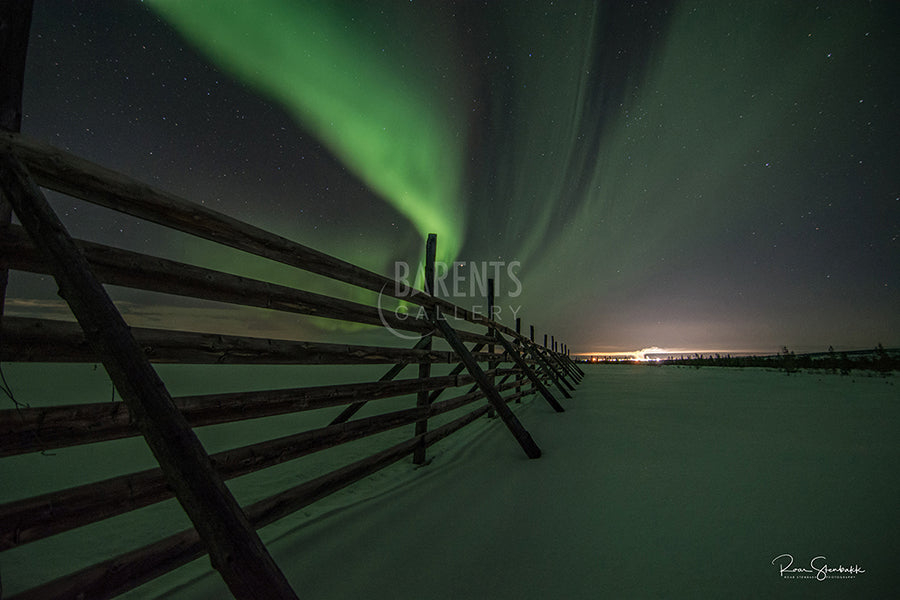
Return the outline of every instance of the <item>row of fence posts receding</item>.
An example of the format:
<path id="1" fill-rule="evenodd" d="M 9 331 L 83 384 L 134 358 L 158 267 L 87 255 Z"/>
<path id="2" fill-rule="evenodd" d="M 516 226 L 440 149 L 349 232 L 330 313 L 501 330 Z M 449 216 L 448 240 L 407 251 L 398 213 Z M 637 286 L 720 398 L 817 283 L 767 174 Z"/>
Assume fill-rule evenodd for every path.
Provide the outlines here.
<path id="1" fill-rule="evenodd" d="M 241 598 L 251 590 L 268 589 L 274 597 L 292 597 L 289 586 L 254 531 L 258 528 L 411 453 L 416 464 L 426 463 L 426 447 L 477 418 L 475 413 L 429 432 L 428 417 L 483 397 L 489 401 L 481 414 L 497 414 L 530 459 L 542 455 L 539 447 L 508 405 L 502 391 L 512 389 L 514 400 L 538 392 L 557 412 L 564 409 L 546 386 L 551 384 L 566 399 L 583 374 L 566 353 L 556 352 L 554 342 L 540 346 L 522 335 L 520 318 L 514 332 L 494 321 L 452 309 L 487 329 L 487 337 L 455 329 L 441 313 L 449 304 L 433 297 L 436 236 L 430 235 L 426 244 L 426 294 L 422 295 L 427 326 L 408 325 L 423 336 L 377 383 L 329 386 L 328 390 L 299 389 L 288 392 L 228 394 L 212 398 L 172 399 L 150 362 L 291 362 L 345 363 L 353 360 L 326 344 L 257 339 L 201 334 L 128 327 L 102 286 L 108 283 L 237 303 L 376 324 L 363 307 L 341 301 L 72 239 L 45 199 L 39 185 L 102 204 L 234 246 L 248 231 L 270 240 L 245 223 L 231 231 L 236 222 L 138 183 L 12 133 L 0 133 L 0 174 L 4 193 L 22 224 L 7 226 L 0 242 L 6 264 L 13 269 L 52 274 L 79 324 L 8 316 L 3 321 L 0 355 L 2 361 L 102 361 L 124 402 L 111 415 L 107 405 L 83 405 L 76 414 L 66 407 L 18 408 L 0 411 L 1 454 L 20 454 L 142 434 L 160 463 L 160 469 L 0 505 L 0 549 L 9 549 L 176 495 L 193 522 L 194 529 L 15 596 L 29 598 L 73 592 L 93 597 L 112 597 L 206 552 L 234 594 Z M 241 509 L 222 480 L 248 472 L 246 468 L 218 470 L 209 464 L 233 465 L 238 454 L 269 452 L 279 458 L 258 459 L 257 469 L 338 443 L 335 436 L 355 439 L 403 422 L 411 418 L 416 432 L 410 444 L 396 446 L 281 498 Z M 342 404 L 347 407 L 321 432 L 305 432 L 306 450 L 240 449 L 209 457 L 192 431 L 192 427 Z M 392 423 L 350 418 L 369 400 L 413 391 L 417 398 L 415 414 L 391 415 Z M 292 263 L 302 269 L 311 263 L 319 273 L 346 270 L 343 262 L 303 248 L 316 261 L 297 259 L 291 242 Z M 473 387 L 470 392 L 443 405 L 434 404 L 441 391 L 468 381 Z M 449 376 L 431 377 L 433 361 L 460 361 Z M 113 506 L 113 491 L 127 489 L 132 498 L 141 489 L 147 494 L 122 506 Z M 354 347 L 354 352 L 397 357 L 401 349 Z M 418 379 L 393 381 L 406 365 L 418 362 Z M 343 280 L 356 284 L 370 276 L 355 266 Z M 433 350 L 433 336 L 443 337 L 451 353 Z M 272 254 L 271 245 L 249 242 L 255 254 Z M 515 364 L 512 369 L 499 368 L 507 360 Z"/>
<path id="2" fill-rule="evenodd" d="M 255 531 L 410 455 L 415 465 L 425 464 L 427 448 L 485 415 L 498 416 L 530 459 L 540 457 L 541 450 L 508 404 L 537 393 L 557 412 L 564 412 L 548 385 L 567 398 L 584 374 L 554 338 L 536 345 L 533 325 L 525 338 L 517 317 L 514 331 L 491 319 L 478 316 L 435 296 L 436 235 L 426 240 L 425 292 L 413 296 L 424 312 L 424 319 L 386 320 L 379 310 L 367 305 L 72 238 L 41 191 L 46 188 L 159 225 L 371 291 L 395 285 L 395 281 L 160 190 L 20 134 L 21 89 L 32 3 L 5 3 L 0 11 L 0 66 L 11 75 L 0 87 L 0 200 L 0 362 L 101 362 L 123 401 L 35 407 L 20 405 L 0 411 L 0 457 L 33 453 L 142 435 L 160 467 L 0 504 L 0 552 L 176 497 L 194 527 L 19 593 L 14 599 L 57 597 L 112 598 L 206 554 L 236 598 L 294 598 L 298 597 Z M 359 346 L 134 327 L 129 326 L 103 286 L 109 285 L 378 326 L 384 324 L 421 335 L 413 348 Z M 392 366 L 375 382 L 172 397 L 152 363 L 209 364 L 388 364 Z M 246 506 L 240 506 L 224 481 L 409 424 L 414 426 L 413 437 Z M 327 426 L 209 455 L 193 428 L 342 406 L 341 412 Z M 52 275 L 77 323 L 2 315 L 8 269 Z M 353 418 L 368 401 L 415 394 L 414 408 Z M 429 420 L 484 399 L 487 403 L 429 430 Z M 446 311 L 486 330 L 486 335 L 456 329 L 442 315 Z M 431 366 L 438 363 L 456 364 L 448 375 L 434 376 Z M 404 367 L 418 365 L 416 379 L 396 379 Z M 471 385 L 468 392 L 440 400 L 443 391 Z M 442 337 L 451 350 L 436 350 L 433 338 Z M 489 281 L 488 303 L 494 303 L 493 280 Z M 12 224 L 10 206 L 20 224 Z"/>

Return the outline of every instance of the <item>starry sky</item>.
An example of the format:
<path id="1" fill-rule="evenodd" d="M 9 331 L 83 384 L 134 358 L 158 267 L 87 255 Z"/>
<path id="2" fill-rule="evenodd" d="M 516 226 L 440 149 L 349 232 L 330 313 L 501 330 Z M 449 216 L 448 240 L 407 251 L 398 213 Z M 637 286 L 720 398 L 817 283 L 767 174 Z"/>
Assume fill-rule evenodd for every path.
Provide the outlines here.
<path id="1" fill-rule="evenodd" d="M 511 326 L 514 315 L 567 343 L 572 352 L 627 351 L 646 347 L 776 353 L 784 344 L 798 351 L 900 346 L 900 101 L 900 4 L 886 1 L 759 2 L 463 1 L 388 0 L 67 2 L 37 0 L 34 13 L 25 82 L 23 133 L 377 272 L 392 276 L 397 261 L 418 262 L 427 232 L 438 233 L 439 260 L 516 266 L 499 281 L 500 319 Z M 361 300 L 367 296 L 126 217 L 51 193 L 49 197 L 74 236 Z M 114 291 L 131 323 L 302 338 L 354 334 L 332 323 L 287 321 L 218 305 L 198 316 L 196 305 L 178 298 Z M 13 274 L 7 313 L 29 315 L 61 312 L 52 281 Z M 485 304 L 472 296 L 451 298 L 467 308 Z"/>

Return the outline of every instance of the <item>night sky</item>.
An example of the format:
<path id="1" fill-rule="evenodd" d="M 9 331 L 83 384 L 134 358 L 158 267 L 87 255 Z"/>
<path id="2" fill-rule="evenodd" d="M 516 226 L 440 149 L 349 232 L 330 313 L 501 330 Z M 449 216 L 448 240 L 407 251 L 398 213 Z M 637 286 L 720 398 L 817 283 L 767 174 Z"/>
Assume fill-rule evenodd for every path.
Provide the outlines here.
<path id="1" fill-rule="evenodd" d="M 36 1 L 25 82 L 23 133 L 333 255 L 391 276 L 396 261 L 419 262 L 427 232 L 438 233 L 439 257 L 446 261 L 518 263 L 521 294 L 512 298 L 500 281 L 501 320 L 511 326 L 512 310 L 541 335 L 549 331 L 576 353 L 646 348 L 776 352 L 784 345 L 799 351 L 900 346 L 900 101 L 900 3 L 881 1 L 628 2 L 442 1 L 74 2 Z M 318 277 L 296 275 L 134 219 L 51 194 L 51 200 L 74 236 L 331 292 Z M 131 323 L 292 337 L 336 336 L 331 330 L 219 306 L 199 317 L 190 301 L 115 290 Z M 8 314 L 55 316 L 60 303 L 50 280 L 12 275 Z M 472 298 L 456 298 L 464 306 L 484 304 Z"/>

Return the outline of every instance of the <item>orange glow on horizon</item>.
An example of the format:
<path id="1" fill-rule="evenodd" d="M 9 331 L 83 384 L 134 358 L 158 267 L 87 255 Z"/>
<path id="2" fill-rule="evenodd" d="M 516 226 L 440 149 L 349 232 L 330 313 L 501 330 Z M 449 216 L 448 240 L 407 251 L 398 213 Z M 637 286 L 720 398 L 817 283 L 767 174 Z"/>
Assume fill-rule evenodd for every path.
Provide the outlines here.
<path id="1" fill-rule="evenodd" d="M 571 356 L 592 362 L 609 361 L 636 362 L 656 362 L 672 358 L 698 355 L 708 357 L 718 355 L 722 356 L 749 355 L 770 355 L 772 351 L 762 351 L 711 349 L 663 348 L 653 346 L 638 350 L 628 351 L 609 351 L 573 352 Z"/>

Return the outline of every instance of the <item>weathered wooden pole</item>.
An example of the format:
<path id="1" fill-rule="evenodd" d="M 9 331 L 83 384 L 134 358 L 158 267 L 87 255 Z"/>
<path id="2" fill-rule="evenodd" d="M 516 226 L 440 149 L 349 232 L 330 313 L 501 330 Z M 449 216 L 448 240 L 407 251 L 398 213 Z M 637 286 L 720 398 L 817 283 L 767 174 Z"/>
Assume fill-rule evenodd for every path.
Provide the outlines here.
<path id="1" fill-rule="evenodd" d="M 535 387 L 556 412 L 564 412 L 564 409 L 534 373 L 530 366 L 527 364 L 522 356 L 517 350 L 503 335 L 498 332 L 497 339 L 502 344 L 506 351 L 512 358 L 517 365 L 531 380 Z"/>
<path id="2" fill-rule="evenodd" d="M 487 282 L 487 291 L 488 321 L 494 321 L 494 312 L 495 282 L 494 278 L 489 278 Z M 488 370 L 494 370 L 498 363 L 495 361 L 488 361 Z M 497 336 L 497 331 L 490 327 L 488 331 L 488 336 L 493 338 Z M 494 344 L 488 344 L 488 353 L 495 354 L 496 348 Z M 489 376 L 488 380 L 492 386 L 496 384 L 494 376 Z M 488 410 L 488 417 L 492 419 L 495 415 L 493 410 Z"/>
<path id="3" fill-rule="evenodd" d="M 543 347 L 546 348 L 548 347 L 548 336 L 549 335 L 545 334 L 544 335 Z"/>
<path id="4" fill-rule="evenodd" d="M 20 131 L 22 115 L 22 100 L 26 59 L 33 8 L 33 0 L 20 0 L 10 1 L 4 0 L 0 5 L 0 129 L 16 132 Z"/>
<path id="5" fill-rule="evenodd" d="M 552 354 L 548 351 L 545 352 L 535 345 L 530 350 L 532 356 L 538 363 L 563 396 L 568 399 L 572 398 L 565 386 L 567 386 L 574 391 L 574 387 L 570 385 L 568 381 L 563 378 L 561 374 L 554 365 Z"/>
<path id="6" fill-rule="evenodd" d="M 205 450 L 179 410 L 107 293 L 93 274 L 85 258 L 21 163 L 12 155 L 0 154 L 0 183 L 22 225 L 53 267 L 60 294 L 67 302 L 94 350 L 101 359 L 110 377 L 166 476 L 167 481 L 209 550 L 211 561 L 236 598 L 297 598 L 287 580 L 267 551 L 241 508 L 214 468 Z"/>
<path id="7" fill-rule="evenodd" d="M 33 0 L 8 1 L 4 0 L 0 3 L 0 129 L 13 132 L 19 132 L 21 127 L 23 90 L 26 59 L 33 8 Z M 6 199 L 4 190 L 0 188 L 0 237 L 4 237 L 11 222 L 12 209 Z M 0 340 L 2 340 L 2 318 L 4 313 L 6 292 L 8 281 L 8 267 L 0 256 Z"/>
<path id="8" fill-rule="evenodd" d="M 573 391 L 575 386 L 564 377 L 574 377 L 564 363 L 562 354 L 555 351 L 546 351 L 546 357 L 547 361 L 558 375 L 561 381 Z"/>
<path id="9" fill-rule="evenodd" d="M 533 344 L 535 335 L 534 326 L 532 325 L 530 325 L 530 340 Z"/>
<path id="10" fill-rule="evenodd" d="M 521 334 L 521 317 L 516 317 L 515 325 L 515 329 L 517 336 L 520 336 Z M 520 375 L 516 375 L 516 383 L 519 384 L 523 381 L 523 377 Z M 517 350 L 521 347 L 521 343 L 517 337 L 515 343 Z M 521 394 L 521 386 L 517 385 L 515 389 L 516 394 Z M 521 397 L 516 399 L 516 403 L 521 403 Z"/>
<path id="11" fill-rule="evenodd" d="M 426 247 L 425 267 L 424 271 L 425 277 L 425 292 L 433 296 L 435 291 L 436 234 L 430 233 L 427 238 Z M 415 423 L 415 436 L 423 436 L 422 441 L 416 448 L 413 454 L 413 463 L 419 465 L 425 464 L 426 459 L 426 446 L 424 442 L 424 435 L 427 431 L 427 419 L 423 419 Z M 417 407 L 427 407 L 429 403 L 430 391 L 420 391 L 417 396 Z M 431 373 L 431 363 L 420 363 L 419 368 L 418 378 L 429 378 Z M 432 350 L 432 335 L 423 336 L 424 342 L 423 349 Z"/>
<path id="12" fill-rule="evenodd" d="M 336 418 L 331 421 L 330 425 L 334 425 L 346 422 L 368 402 L 368 400 L 361 400 L 346 407 Z M 383 382 L 391 381 L 397 377 L 400 373 L 410 362 L 399 362 L 389 369 L 378 381 Z M 417 341 L 412 350 L 418 350 L 423 348 L 430 339 L 426 340 L 424 336 Z"/>
<path id="13" fill-rule="evenodd" d="M 494 320 L 494 313 L 493 309 L 494 305 L 495 287 L 494 289 L 495 281 L 493 278 L 489 278 L 487 283 L 488 285 L 487 295 L 488 311 L 488 319 L 492 321 Z"/>
<path id="14" fill-rule="evenodd" d="M 570 358 L 564 354 L 560 354 L 560 364 L 566 371 L 575 383 L 580 383 L 581 379 L 582 379 L 581 375 L 572 368 L 572 362 Z"/>
<path id="15" fill-rule="evenodd" d="M 491 385 L 480 366 L 456 334 L 455 330 L 439 315 L 429 315 L 433 320 L 435 326 L 453 350 L 457 352 L 460 358 L 481 389 L 504 423 L 516 439 L 529 458 L 535 459 L 541 457 L 541 451 L 531 436 L 511 410 L 495 387 Z"/>
<path id="16" fill-rule="evenodd" d="M 491 406 L 496 412 L 529 458 L 534 459 L 541 457 L 541 451 L 529 433 L 514 414 L 496 388 L 492 384 L 476 360 L 449 323 L 441 314 L 440 306 L 435 306 L 430 309 L 426 309 L 426 315 L 436 329 L 459 358 L 461 363 L 475 380 L 477 386 L 483 392 Z"/>
<path id="17" fill-rule="evenodd" d="M 577 363 L 574 362 L 574 360 L 570 359 L 570 361 L 574 369 L 583 377 L 585 374 L 583 370 L 579 367 Z"/>
<path id="18" fill-rule="evenodd" d="M 570 358 L 569 360 L 573 369 L 578 373 L 580 378 L 583 379 L 585 375 L 584 371 L 580 368 L 577 362 Z"/>
<path id="19" fill-rule="evenodd" d="M 580 370 L 576 368 L 574 361 L 570 358 L 570 351 L 566 343 L 561 343 L 560 353 L 557 355 L 559 364 L 573 379 L 577 383 L 581 381 L 583 374 Z"/>
<path id="20" fill-rule="evenodd" d="M 576 363 L 571 357 L 568 347 L 566 349 L 566 353 L 563 358 L 565 364 L 573 374 L 579 382 L 583 379 L 584 373 L 578 368 Z"/>

